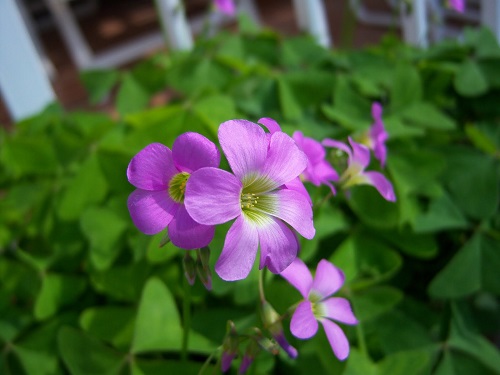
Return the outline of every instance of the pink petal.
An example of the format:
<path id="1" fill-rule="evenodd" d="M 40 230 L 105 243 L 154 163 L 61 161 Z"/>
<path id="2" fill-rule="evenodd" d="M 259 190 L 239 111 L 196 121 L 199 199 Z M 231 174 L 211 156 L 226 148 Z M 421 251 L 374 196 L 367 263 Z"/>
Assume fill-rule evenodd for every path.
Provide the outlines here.
<path id="1" fill-rule="evenodd" d="M 311 182 L 317 186 L 321 184 L 326 184 L 330 181 L 338 181 L 339 177 L 335 170 L 326 160 L 322 160 L 313 166 L 307 168 L 306 171 L 307 172 L 306 176 Z"/>
<path id="2" fill-rule="evenodd" d="M 338 325 L 331 321 L 327 319 L 322 319 L 321 322 L 332 349 L 336 357 L 340 360 L 344 360 L 348 357 L 349 353 L 349 343 L 346 336 L 342 330 Z"/>
<path id="3" fill-rule="evenodd" d="M 286 183 L 292 180 L 301 174 L 307 166 L 307 157 L 297 146 L 294 140 L 289 136 L 282 132 L 276 132 L 271 137 L 268 154 L 262 173 L 276 183 L 276 187 Z"/>
<path id="4" fill-rule="evenodd" d="M 208 245 L 214 237 L 215 226 L 209 226 L 200 224 L 193 220 L 188 214 L 184 205 L 180 205 L 179 209 L 168 226 L 168 234 L 171 241 L 177 247 L 189 250 L 201 248 Z"/>
<path id="5" fill-rule="evenodd" d="M 305 264 L 300 258 L 296 258 L 285 270 L 280 273 L 280 275 L 299 291 L 306 300 L 312 287 L 313 279 L 311 273 L 308 268 Z"/>
<path id="6" fill-rule="evenodd" d="M 127 204 L 134 225 L 142 232 L 146 234 L 151 235 L 158 233 L 167 227 L 178 210 L 179 204 L 175 203 L 169 196 L 167 191 L 149 191 L 140 189 L 136 189 L 129 196 Z"/>
<path id="7" fill-rule="evenodd" d="M 320 303 L 324 311 L 324 316 L 329 318 L 340 322 L 346 324 L 354 325 L 358 323 L 358 321 L 354 315 L 350 304 L 348 300 L 344 298 L 337 297 L 333 297 L 325 300 Z"/>
<path id="8" fill-rule="evenodd" d="M 240 198 L 242 186 L 241 182 L 233 175 L 226 171 L 216 168 L 206 167 L 193 172 L 187 182 L 184 201 L 187 211 L 192 218 L 200 224 L 209 225 L 221 224 L 233 219 L 241 214 Z"/>
<path id="9" fill-rule="evenodd" d="M 370 152 L 369 148 L 354 141 L 349 137 L 349 141 L 351 145 L 353 152 L 352 157 L 349 161 L 349 165 L 353 164 L 357 164 L 361 166 L 363 169 L 369 165 L 370 161 Z"/>
<path id="10" fill-rule="evenodd" d="M 225 350 L 222 354 L 221 359 L 221 368 L 222 372 L 225 372 L 229 370 L 231 366 L 231 364 L 234 358 L 236 357 L 236 353 L 225 352 Z"/>
<path id="11" fill-rule="evenodd" d="M 293 314 L 290 325 L 290 330 L 293 335 L 301 339 L 306 339 L 310 338 L 316 334 L 318 329 L 318 323 L 313 313 L 312 308 L 312 304 L 309 300 L 305 300 L 300 303 Z"/>
<path id="12" fill-rule="evenodd" d="M 286 189 L 295 191 L 303 195 L 308 200 L 309 204 L 313 205 L 312 204 L 312 200 L 308 192 L 300 178 L 301 177 L 298 177 L 288 182 L 284 185 Z"/>
<path id="13" fill-rule="evenodd" d="M 267 156 L 268 142 L 265 132 L 259 125 L 245 120 L 229 120 L 220 125 L 218 133 L 220 144 L 234 174 L 241 180 L 248 174 L 259 173 L 263 167 Z"/>
<path id="14" fill-rule="evenodd" d="M 373 186 L 377 189 L 384 199 L 392 202 L 396 201 L 396 198 L 392 184 L 384 175 L 378 172 L 374 171 L 364 172 L 363 175 L 365 177 L 366 183 Z"/>
<path id="15" fill-rule="evenodd" d="M 280 126 L 274 119 L 270 118 L 262 118 L 258 120 L 258 124 L 259 123 L 265 126 L 269 131 L 272 134 L 276 132 L 280 132 L 281 131 L 281 127 Z"/>
<path id="16" fill-rule="evenodd" d="M 317 294 L 323 299 L 331 295 L 340 289 L 344 283 L 345 277 L 342 271 L 327 260 L 323 259 L 318 264 L 316 272 L 311 289 L 311 293 Z"/>
<path id="17" fill-rule="evenodd" d="M 201 134 L 189 132 L 180 135 L 175 141 L 172 147 L 172 156 L 175 164 L 179 170 L 190 173 L 203 167 L 218 167 L 220 162 L 220 154 L 215 144 Z"/>
<path id="18" fill-rule="evenodd" d="M 352 158 L 352 152 L 350 148 L 345 144 L 339 141 L 327 138 L 322 141 L 323 146 L 334 148 L 346 152 L 350 161 Z"/>
<path id="19" fill-rule="evenodd" d="M 223 13 L 229 16 L 233 16 L 235 14 L 236 10 L 233 0 L 215 0 L 215 5 L 218 10 Z"/>
<path id="20" fill-rule="evenodd" d="M 128 165 L 127 174 L 128 179 L 131 184 L 140 189 L 154 191 L 168 189 L 168 185 L 171 178 L 179 172 L 175 167 L 172 158 L 172 153 L 169 148 L 162 144 L 158 143 L 154 143 L 147 146 L 134 156 Z"/>
<path id="21" fill-rule="evenodd" d="M 261 253 L 260 264 L 260 270 L 266 266 L 267 266 L 272 273 L 279 273 L 289 266 L 292 261 L 296 258 L 299 246 L 296 236 L 281 220 L 270 218 L 269 222 L 265 226 L 258 225 L 257 229 L 259 236 L 259 240 Z"/>
<path id="22" fill-rule="evenodd" d="M 372 104 L 371 111 L 373 119 L 377 122 L 377 121 L 381 121 L 381 118 L 383 109 L 380 103 L 376 102 L 373 102 Z"/>
<path id="23" fill-rule="evenodd" d="M 311 138 L 303 136 L 302 132 L 297 131 L 293 133 L 293 138 L 297 144 L 300 149 L 305 153 L 308 159 L 311 164 L 315 164 L 321 161 L 325 158 L 326 153 L 321 143 Z"/>
<path id="24" fill-rule="evenodd" d="M 313 223 L 313 214 L 311 205 L 305 196 L 297 191 L 286 189 L 282 189 L 268 194 L 277 196 L 278 205 L 277 210 L 271 213 L 270 214 L 283 220 L 295 229 L 299 234 L 308 239 L 312 239 L 315 234 L 315 229 Z"/>
<path id="25" fill-rule="evenodd" d="M 230 281 L 238 280 L 246 278 L 250 272 L 254 263 L 258 247 L 258 233 L 255 227 L 244 220 L 243 216 L 239 216 L 233 224 L 227 233 L 223 249 L 221 254 L 215 265 L 215 269 L 217 273 L 223 280 Z"/>

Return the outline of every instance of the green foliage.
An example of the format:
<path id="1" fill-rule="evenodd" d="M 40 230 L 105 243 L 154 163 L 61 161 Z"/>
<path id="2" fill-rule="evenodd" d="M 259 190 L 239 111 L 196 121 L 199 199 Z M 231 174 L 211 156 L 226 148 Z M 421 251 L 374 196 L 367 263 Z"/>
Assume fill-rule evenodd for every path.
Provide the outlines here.
<path id="1" fill-rule="evenodd" d="M 498 105 L 500 48 L 487 30 L 468 30 L 463 43 L 442 42 L 422 52 L 388 38 L 379 45 L 359 51 L 327 51 L 305 36 L 285 38 L 269 31 L 260 32 L 245 21 L 239 33 L 217 35 L 212 39 L 199 41 L 192 52 L 155 56 L 126 71 L 90 71 L 82 76 L 92 102 L 113 99 L 120 118 L 114 121 L 103 114 L 81 112 L 65 113 L 56 105 L 16 125 L 13 132 L 0 134 L 0 374 L 197 374 L 210 354 L 222 343 L 227 320 L 233 320 L 239 332 L 258 324 L 257 265 L 245 281 L 225 283 L 213 273 L 213 291 L 208 293 L 198 282 L 190 289 L 193 306 L 187 358 L 180 358 L 185 323 L 181 313 L 184 299 L 182 260 L 184 252 L 169 244 L 159 248 L 163 233 L 148 238 L 132 225 L 126 206 L 127 196 L 133 189 L 125 175 L 129 159 L 150 142 L 161 142 L 170 147 L 179 134 L 193 130 L 215 140 L 219 123 L 230 119 L 274 117 L 289 134 L 296 130 L 319 140 L 326 137 L 340 139 L 367 130 L 373 121 L 370 111 L 373 100 L 384 106 L 383 120 L 389 133 L 387 167 L 382 171 L 395 186 L 397 203 L 386 202 L 371 186 L 361 186 L 327 199 L 328 189 L 314 189 L 316 238 L 302 242 L 301 257 L 312 267 L 324 257 L 344 270 L 347 281 L 340 294 L 350 299 L 361 324 L 345 328 L 353 350 L 344 364 L 335 359 L 323 332 L 310 341 L 298 341 L 288 334 L 288 318 L 283 321 L 287 336 L 300 353 L 296 360 L 260 353 L 252 370 L 256 374 L 280 374 L 409 375 L 499 374 L 500 353 L 488 338 L 498 338 L 500 309 L 500 211 L 500 109 Z M 280 278 L 268 275 L 265 284 L 267 298 L 280 314 L 301 298 L 298 293 Z M 210 261 L 212 269 L 224 242 L 227 225 L 217 228 Z M 168 93 L 171 98 L 166 105 L 150 108 L 154 94 Z M 205 373 L 217 373 L 219 366 L 212 360 Z M 370 167 L 381 170 L 376 160 Z"/>

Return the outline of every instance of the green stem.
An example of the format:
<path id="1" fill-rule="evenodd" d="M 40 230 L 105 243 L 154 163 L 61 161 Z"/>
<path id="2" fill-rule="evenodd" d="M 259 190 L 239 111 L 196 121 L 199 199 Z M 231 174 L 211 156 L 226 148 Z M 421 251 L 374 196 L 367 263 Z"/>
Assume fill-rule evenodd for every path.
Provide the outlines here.
<path id="1" fill-rule="evenodd" d="M 190 286 L 186 277 L 183 277 L 184 298 L 183 299 L 183 333 L 181 355 L 181 359 L 183 362 L 187 362 L 188 356 L 188 347 L 190 327 L 190 323 L 191 315 L 190 317 L 191 301 L 191 293 Z"/>
<path id="2" fill-rule="evenodd" d="M 260 272 L 259 273 L 259 294 L 261 302 L 263 302 L 265 301 L 264 284 L 264 277 L 265 269 L 264 269 Z"/>
<path id="3" fill-rule="evenodd" d="M 369 354 L 367 348 L 364 333 L 364 331 L 361 323 L 359 322 L 356 326 L 356 330 L 358 341 L 359 348 L 362 354 L 367 358 L 369 358 Z"/>

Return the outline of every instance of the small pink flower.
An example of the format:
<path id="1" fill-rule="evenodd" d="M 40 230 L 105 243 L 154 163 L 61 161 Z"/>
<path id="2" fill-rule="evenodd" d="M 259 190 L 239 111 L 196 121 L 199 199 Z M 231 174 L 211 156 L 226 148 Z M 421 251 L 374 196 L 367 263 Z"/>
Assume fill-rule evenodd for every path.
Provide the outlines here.
<path id="1" fill-rule="evenodd" d="M 215 6 L 220 12 L 225 14 L 229 16 L 233 16 L 236 12 L 236 8 L 233 0 L 214 0 L 214 4 Z"/>
<path id="2" fill-rule="evenodd" d="M 464 13 L 465 9 L 465 0 L 449 0 L 449 4 L 451 8 L 455 9 L 457 12 Z"/>
<path id="3" fill-rule="evenodd" d="M 316 186 L 325 185 L 329 187 L 334 195 L 336 191 L 331 182 L 337 182 L 339 177 L 335 170 L 325 159 L 326 153 L 324 148 L 321 143 L 311 138 L 304 136 L 302 132 L 297 131 L 293 133 L 293 138 L 299 147 L 306 155 L 308 159 L 307 167 L 301 175 L 304 180 L 310 182 Z"/>
<path id="4" fill-rule="evenodd" d="M 348 167 L 342 174 L 339 181 L 343 189 L 346 189 L 352 186 L 365 184 L 367 185 L 371 185 L 377 189 L 384 199 L 395 202 L 396 198 L 392 184 L 382 173 L 374 171 L 365 171 L 365 168 L 370 164 L 370 151 L 366 146 L 356 143 L 350 137 L 349 139 L 350 147 L 343 143 L 332 139 L 326 139 L 322 142 L 324 146 L 335 148 L 345 152 L 348 156 Z"/>
<path id="5" fill-rule="evenodd" d="M 128 207 L 132 220 L 138 229 L 144 233 L 150 235 L 158 233 L 167 228 L 170 239 L 175 246 L 186 249 L 194 249 L 207 246 L 213 238 L 215 227 L 211 225 L 203 225 L 194 221 L 188 213 L 184 205 L 184 193 L 191 173 L 203 167 L 218 167 L 220 160 L 220 154 L 215 144 L 200 134 L 191 132 L 180 135 L 175 141 L 171 150 L 165 145 L 158 143 L 150 144 L 133 157 L 128 166 L 127 175 L 129 182 L 137 188 L 131 193 L 128 199 Z"/>
<path id="6" fill-rule="evenodd" d="M 343 272 L 331 263 L 324 259 L 319 262 L 314 278 L 302 260 L 297 257 L 288 268 L 284 270 L 280 275 L 299 291 L 304 299 L 298 305 L 293 314 L 290 325 L 291 333 L 299 339 L 309 339 L 317 333 L 319 321 L 322 325 L 334 353 L 341 361 L 349 356 L 349 343 L 343 331 L 334 321 L 354 326 L 358 322 L 352 311 L 349 301 L 343 298 L 331 296 L 341 288 L 345 279 Z"/>

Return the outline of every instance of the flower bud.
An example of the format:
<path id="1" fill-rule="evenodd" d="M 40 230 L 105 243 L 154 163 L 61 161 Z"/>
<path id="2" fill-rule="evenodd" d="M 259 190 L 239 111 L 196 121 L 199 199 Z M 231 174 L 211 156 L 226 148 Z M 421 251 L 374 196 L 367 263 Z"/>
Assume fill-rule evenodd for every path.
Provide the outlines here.
<path id="1" fill-rule="evenodd" d="M 194 260 L 191 256 L 189 252 L 187 250 L 183 259 L 183 265 L 185 277 L 186 277 L 190 285 L 193 285 L 195 281 L 196 277 L 196 264 Z"/>
<path id="2" fill-rule="evenodd" d="M 198 256 L 201 260 L 201 262 L 203 266 L 209 268 L 210 248 L 207 246 L 202 248 L 198 250 Z"/>
<path id="3" fill-rule="evenodd" d="M 286 339 L 281 321 L 281 317 L 267 301 L 263 301 L 262 308 L 262 317 L 264 325 L 269 331 L 274 339 L 283 350 L 287 353 L 290 358 L 296 358 L 298 354 L 297 350 L 291 345 L 290 345 Z"/>
<path id="4" fill-rule="evenodd" d="M 221 357 L 221 368 L 222 372 L 228 371 L 231 365 L 233 359 L 237 356 L 238 352 L 239 338 L 238 334 L 232 321 L 228 321 L 226 335 L 224 339 L 222 347 L 223 351 Z"/>
<path id="5" fill-rule="evenodd" d="M 202 282 L 207 290 L 211 290 L 212 285 L 212 281 L 211 272 L 209 267 L 203 265 L 201 260 L 199 256 L 196 262 L 196 270 L 199 277 Z"/>

